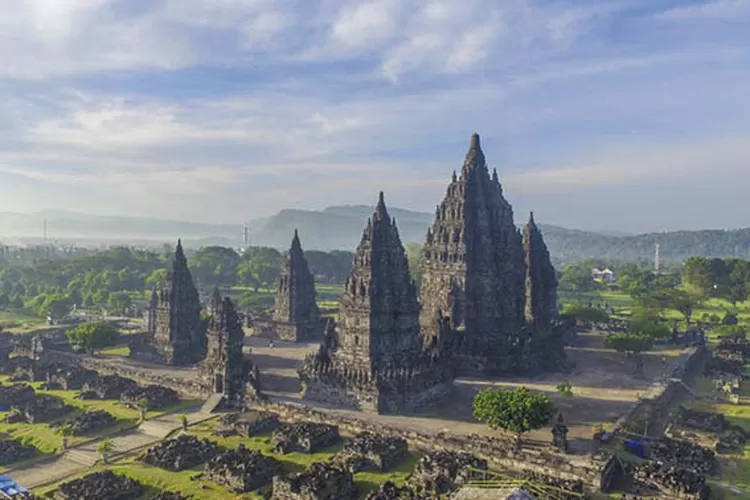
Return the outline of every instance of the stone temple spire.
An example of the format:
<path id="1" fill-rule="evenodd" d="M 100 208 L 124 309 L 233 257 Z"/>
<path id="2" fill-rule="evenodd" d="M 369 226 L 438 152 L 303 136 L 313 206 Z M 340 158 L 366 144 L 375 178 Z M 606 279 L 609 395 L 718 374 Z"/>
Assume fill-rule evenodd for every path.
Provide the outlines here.
<path id="1" fill-rule="evenodd" d="M 406 253 L 394 220 L 389 216 L 382 191 L 373 214 L 367 223 L 356 251 L 352 271 L 346 282 L 339 309 L 339 328 L 335 342 L 329 342 L 317 353 L 307 358 L 300 372 L 304 397 L 381 413 L 392 413 L 417 406 L 444 393 L 452 382 L 452 372 L 447 365 L 440 365 L 422 352 L 419 323 L 419 306 L 415 286 L 409 271 Z"/>
<path id="2" fill-rule="evenodd" d="M 524 268 L 521 236 L 515 224 L 512 208 L 503 195 L 499 180 L 495 180 L 489 173 L 478 135 L 474 133 L 458 179 L 449 182 L 444 199 L 437 209 L 434 223 L 427 235 L 422 262 L 421 311 L 420 319 L 424 341 L 434 345 L 443 330 L 436 318 L 442 318 L 448 323 L 455 339 L 450 349 L 460 375 L 478 375 L 507 370 L 517 357 L 509 353 L 511 346 L 517 345 L 516 339 L 523 325 L 524 291 Z"/>
<path id="3" fill-rule="evenodd" d="M 304 341 L 317 340 L 322 337 L 323 329 L 320 312 L 317 304 L 314 277 L 310 271 L 301 243 L 298 232 L 295 228 L 290 248 L 283 267 L 276 284 L 275 307 L 273 317 L 275 331 L 278 338 L 289 341 Z"/>
<path id="4" fill-rule="evenodd" d="M 524 258 L 526 271 L 525 276 L 525 305 L 524 314 L 526 323 L 534 327 L 537 331 L 548 332 L 551 328 L 558 315 L 557 300 L 557 280 L 548 249 L 545 243 L 541 232 L 535 222 L 533 211 L 523 231 Z"/>

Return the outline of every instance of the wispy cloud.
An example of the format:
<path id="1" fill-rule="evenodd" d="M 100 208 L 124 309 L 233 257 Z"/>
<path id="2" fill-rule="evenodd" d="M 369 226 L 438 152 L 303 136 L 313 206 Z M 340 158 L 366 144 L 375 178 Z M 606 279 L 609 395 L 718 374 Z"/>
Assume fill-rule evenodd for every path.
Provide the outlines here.
<path id="1" fill-rule="evenodd" d="M 61 208 L 158 211 L 172 217 L 239 220 L 286 207 L 318 207 L 332 203 L 367 202 L 379 189 L 388 189 L 391 203 L 429 210 L 443 194 L 445 180 L 461 162 L 468 135 L 477 130 L 484 136 L 489 162 L 499 167 L 507 191 L 545 203 L 545 198 L 602 189 L 638 189 L 638 185 L 704 179 L 707 174 L 730 184 L 748 162 L 741 143 L 750 137 L 750 51 L 743 23 L 716 21 L 746 19 L 748 0 L 697 1 L 678 6 L 666 0 L 604 0 L 597 2 L 522 0 L 367 0 L 85 0 L 0 0 L 0 94 L 5 104 L 0 121 L 0 180 L 18 184 L 15 192 L 1 191 L 0 202 L 6 209 L 64 204 Z"/>

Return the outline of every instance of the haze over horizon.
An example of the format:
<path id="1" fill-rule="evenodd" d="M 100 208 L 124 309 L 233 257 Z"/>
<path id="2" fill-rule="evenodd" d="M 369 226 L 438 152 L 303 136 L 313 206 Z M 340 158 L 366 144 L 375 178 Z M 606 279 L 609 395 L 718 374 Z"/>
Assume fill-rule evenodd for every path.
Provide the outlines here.
<path id="1" fill-rule="evenodd" d="M 430 213 L 441 199 L 452 171 L 460 168 L 472 133 L 478 131 L 490 167 L 495 167 L 519 220 L 532 209 L 541 223 L 581 229 L 641 232 L 750 226 L 750 210 L 744 211 L 750 179 L 750 65 L 750 0 L 507 0 L 384 0 L 362 1 L 325 0 L 0 0 L 0 96 L 6 104 L 0 119 L 0 212 L 29 212 L 50 209 L 235 224 L 289 208 L 314 209 L 343 204 L 374 204 L 381 189 L 390 205 Z"/>

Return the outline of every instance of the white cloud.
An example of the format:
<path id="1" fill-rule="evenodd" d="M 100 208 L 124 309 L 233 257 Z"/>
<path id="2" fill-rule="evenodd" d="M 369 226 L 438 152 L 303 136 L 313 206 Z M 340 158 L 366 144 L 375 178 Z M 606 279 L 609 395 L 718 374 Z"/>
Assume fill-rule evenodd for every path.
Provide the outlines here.
<path id="1" fill-rule="evenodd" d="M 662 12 L 657 15 L 657 19 L 677 22 L 684 21 L 713 20 L 736 21 L 750 15 L 750 0 L 708 0 L 700 3 L 677 7 Z"/>

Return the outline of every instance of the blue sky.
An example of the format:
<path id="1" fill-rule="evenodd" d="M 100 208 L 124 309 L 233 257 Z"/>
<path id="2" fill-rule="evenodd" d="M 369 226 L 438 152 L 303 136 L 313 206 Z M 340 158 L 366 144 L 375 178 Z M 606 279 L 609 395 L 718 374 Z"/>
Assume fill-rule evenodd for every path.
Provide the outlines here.
<path id="1" fill-rule="evenodd" d="M 331 204 L 374 203 L 378 190 L 385 190 L 390 205 L 431 211 L 441 198 L 452 170 L 460 167 L 471 133 L 480 132 L 489 165 L 496 167 L 520 221 L 533 209 L 539 221 L 576 228 L 639 231 L 750 226 L 750 0 L 372 0 L 0 0 L 0 99 L 0 211 L 29 212 L 47 208 L 235 223 L 287 208 L 321 208 Z"/>

